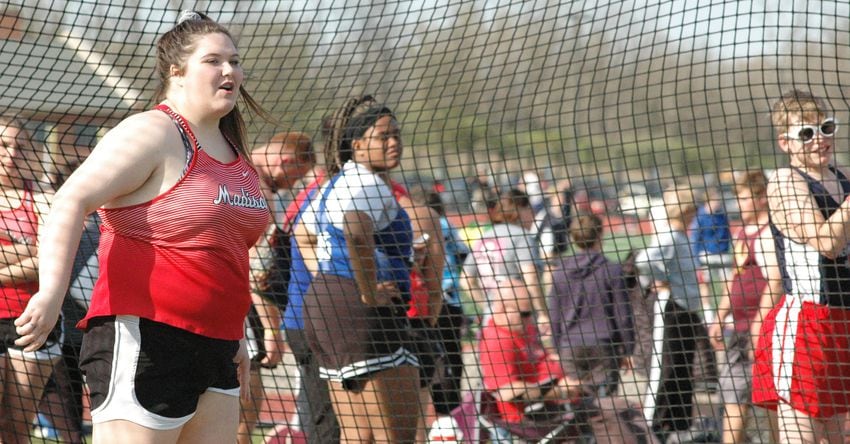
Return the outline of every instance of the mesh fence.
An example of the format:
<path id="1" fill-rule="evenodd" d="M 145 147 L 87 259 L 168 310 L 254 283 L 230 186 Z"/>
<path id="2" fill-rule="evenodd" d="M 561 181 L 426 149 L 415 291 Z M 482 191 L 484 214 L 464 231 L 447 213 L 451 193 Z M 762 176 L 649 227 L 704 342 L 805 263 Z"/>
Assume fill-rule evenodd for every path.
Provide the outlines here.
<path id="1" fill-rule="evenodd" d="M 97 420 L 126 419 L 156 430 L 165 441 L 177 426 L 202 441 L 277 442 L 285 441 L 473 442 L 722 442 L 780 442 L 798 434 L 842 433 L 847 408 L 845 295 L 850 289 L 847 255 L 850 183 L 836 166 L 847 163 L 847 138 L 837 125 L 850 119 L 844 84 L 850 70 L 850 4 L 838 1 L 401 1 L 11 1 L 0 4 L 0 141 L 0 242 L 3 252 L 0 313 L 0 442 L 36 437 L 67 442 L 91 441 L 93 409 Z M 158 194 L 177 195 L 206 158 L 223 171 L 243 165 L 197 119 L 229 92 L 235 59 L 225 46 L 195 45 L 174 67 L 167 103 L 179 114 L 151 113 L 160 81 L 156 45 L 185 9 L 203 12 L 229 30 L 237 47 L 246 90 L 269 116 L 239 105 L 261 184 L 209 185 L 210 198 L 152 199 Z M 217 354 L 233 356 L 232 341 L 232 318 L 247 306 L 247 284 L 253 297 L 246 328 L 252 375 L 250 400 L 243 398 L 237 434 L 232 366 L 214 362 Z M 213 199 L 242 211 L 270 209 L 275 219 L 251 251 L 221 250 L 248 229 L 249 216 L 206 215 Z M 38 352 L 23 352 L 14 340 L 30 338 L 33 316 L 60 305 L 63 318 Z M 818 420 L 811 428 L 783 419 L 775 431 L 767 417 L 777 398 Z M 38 286 L 60 293 L 70 275 L 68 294 L 40 295 L 40 311 L 23 311 Z M 77 325 L 91 305 L 95 292 L 86 348 Z M 89 168 L 71 176 L 100 141 Z M 84 212 L 104 205 L 119 209 L 85 216 Z"/>

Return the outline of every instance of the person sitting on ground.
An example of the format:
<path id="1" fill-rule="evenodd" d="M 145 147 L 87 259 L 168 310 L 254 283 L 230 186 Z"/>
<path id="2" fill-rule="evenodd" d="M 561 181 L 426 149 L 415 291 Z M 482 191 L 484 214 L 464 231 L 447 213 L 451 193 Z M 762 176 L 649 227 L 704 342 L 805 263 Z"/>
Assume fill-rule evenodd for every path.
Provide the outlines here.
<path id="1" fill-rule="evenodd" d="M 482 329 L 478 352 L 484 388 L 495 396 L 499 415 L 504 421 L 517 423 L 523 420 L 525 407 L 534 402 L 542 400 L 566 400 L 579 393 L 579 381 L 564 376 L 558 358 L 547 353 L 542 344 L 539 331 L 533 317 L 531 297 L 524 283 L 515 278 L 503 282 L 491 301 L 491 316 Z M 495 433 L 505 439 L 505 431 L 496 429 Z"/>

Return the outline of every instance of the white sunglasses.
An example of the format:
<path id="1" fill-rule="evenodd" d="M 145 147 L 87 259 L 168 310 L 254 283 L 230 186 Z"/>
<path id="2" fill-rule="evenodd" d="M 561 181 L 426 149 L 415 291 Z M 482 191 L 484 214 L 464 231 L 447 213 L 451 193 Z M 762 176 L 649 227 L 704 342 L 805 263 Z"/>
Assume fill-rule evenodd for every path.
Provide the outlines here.
<path id="1" fill-rule="evenodd" d="M 783 136 L 787 139 L 796 140 L 806 144 L 811 143 L 814 139 L 816 134 L 820 133 L 821 137 L 833 137 L 837 130 L 837 123 L 834 118 L 827 118 L 819 125 L 802 125 L 796 134 L 792 132 L 784 133 Z"/>

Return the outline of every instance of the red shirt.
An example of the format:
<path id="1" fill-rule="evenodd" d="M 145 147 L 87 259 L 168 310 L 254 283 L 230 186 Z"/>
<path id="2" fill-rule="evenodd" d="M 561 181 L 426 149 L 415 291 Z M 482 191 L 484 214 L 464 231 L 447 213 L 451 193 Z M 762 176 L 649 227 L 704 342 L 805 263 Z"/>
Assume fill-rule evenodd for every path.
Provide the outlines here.
<path id="1" fill-rule="evenodd" d="M 32 192 L 28 188 L 24 190 L 19 207 L 12 210 L 0 211 L 0 233 L 4 233 L 22 243 L 35 244 L 37 235 L 38 217 L 35 211 Z M 38 281 L 22 282 L 13 286 L 4 286 L 0 287 L 2 294 L 2 302 L 0 302 L 0 318 L 15 318 L 21 315 L 29 300 L 38 289 Z M 9 246 L 13 243 L 4 236 L 0 240 L 0 244 Z"/>
<path id="2" fill-rule="evenodd" d="M 412 269 L 410 273 L 410 294 L 409 307 L 406 314 L 410 318 L 423 318 L 429 316 L 429 303 L 430 297 L 428 293 L 428 289 L 423 277 L 417 270 Z M 404 185 L 391 179 L 390 186 L 396 201 L 409 196 L 409 192 Z"/>
<path id="3" fill-rule="evenodd" d="M 305 202 L 310 195 L 310 193 L 321 185 L 325 178 L 325 174 L 323 171 L 316 175 L 314 180 L 298 193 L 293 201 L 287 206 L 282 224 L 282 229 L 287 233 L 291 231 L 293 223 L 298 216 Z"/>
<path id="4" fill-rule="evenodd" d="M 754 232 L 748 233 L 747 227 L 741 227 L 734 244 L 735 260 L 735 270 L 730 287 L 730 304 L 734 322 L 734 328 L 736 332 L 749 332 L 751 323 L 759 311 L 762 294 L 767 285 L 767 279 L 762 271 L 762 266 L 757 262 L 755 246 L 763 231 L 770 226 L 766 224 Z"/>
<path id="5" fill-rule="evenodd" d="M 93 292 L 91 306 L 85 319 L 78 326 L 85 329 L 88 321 L 94 317 L 112 315 L 132 315 L 149 319 L 216 339 L 237 340 L 243 338 L 243 322 L 250 305 L 248 251 L 264 231 L 269 217 L 268 205 L 260 189 L 257 172 L 242 156 L 230 163 L 221 163 L 198 148 L 195 142 L 195 154 L 184 177 L 171 189 L 147 203 L 127 207 L 98 210 L 103 220 L 99 252 L 100 275 Z M 194 139 L 187 125 L 184 130 Z"/>
<path id="6" fill-rule="evenodd" d="M 563 377 L 563 372 L 558 361 L 549 359 L 540 341 L 536 324 L 530 320 L 524 324 L 524 331 L 516 331 L 495 325 L 492 319 L 482 329 L 479 347 L 479 357 L 483 383 L 486 390 L 495 391 L 509 383 L 517 381 L 536 383 Z M 521 422 L 523 414 L 524 403 L 520 401 L 498 401 L 497 406 L 503 419 L 510 422 Z"/>

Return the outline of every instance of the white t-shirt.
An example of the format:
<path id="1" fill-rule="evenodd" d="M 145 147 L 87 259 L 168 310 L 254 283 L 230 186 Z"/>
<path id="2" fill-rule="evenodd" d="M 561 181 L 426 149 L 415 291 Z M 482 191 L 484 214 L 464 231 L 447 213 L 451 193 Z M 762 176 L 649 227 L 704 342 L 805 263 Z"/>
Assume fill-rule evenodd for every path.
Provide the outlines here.
<path id="1" fill-rule="evenodd" d="M 523 268 L 527 266 L 535 266 L 537 262 L 537 257 L 533 240 L 527 231 L 520 226 L 509 224 L 495 224 L 492 229 L 484 233 L 481 239 L 472 244 L 471 251 L 463 265 L 464 271 L 467 275 L 478 278 L 483 289 L 490 291 L 499 288 L 502 282 L 508 279 L 523 280 Z"/>

